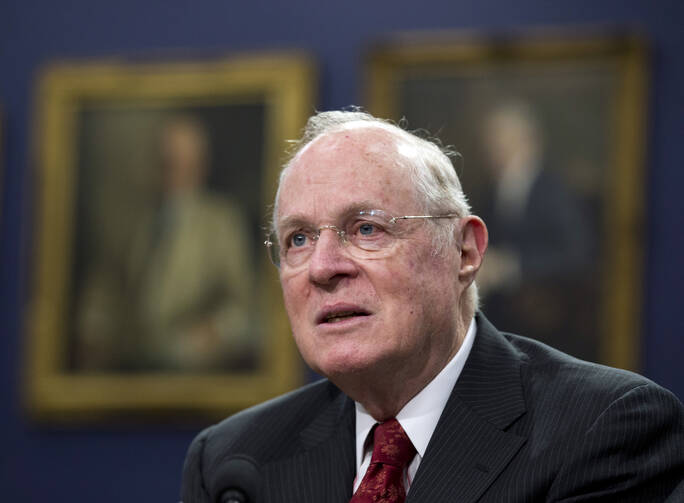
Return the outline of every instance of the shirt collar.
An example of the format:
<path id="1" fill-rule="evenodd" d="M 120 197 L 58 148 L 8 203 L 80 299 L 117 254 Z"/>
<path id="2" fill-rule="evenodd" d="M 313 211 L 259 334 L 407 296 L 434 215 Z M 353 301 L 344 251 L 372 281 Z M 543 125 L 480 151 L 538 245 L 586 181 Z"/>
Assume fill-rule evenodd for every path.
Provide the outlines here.
<path id="1" fill-rule="evenodd" d="M 456 354 L 434 379 L 429 383 L 401 409 L 396 418 L 409 437 L 421 458 L 424 456 L 427 446 L 454 386 L 464 366 L 472 347 L 476 331 L 475 317 L 473 317 L 463 342 Z M 360 403 L 355 402 L 356 418 L 356 462 L 357 472 L 362 463 L 365 443 L 371 429 L 376 424 L 375 420 Z"/>

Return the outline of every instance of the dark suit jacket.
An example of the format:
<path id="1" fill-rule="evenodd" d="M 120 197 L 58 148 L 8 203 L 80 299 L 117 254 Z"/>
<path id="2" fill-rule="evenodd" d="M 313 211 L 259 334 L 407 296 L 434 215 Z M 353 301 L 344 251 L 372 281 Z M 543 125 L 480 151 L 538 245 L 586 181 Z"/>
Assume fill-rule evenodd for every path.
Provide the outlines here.
<path id="1" fill-rule="evenodd" d="M 478 331 L 472 351 L 447 403 L 408 493 L 407 502 L 452 502 L 627 501 L 642 502 L 663 501 L 684 475 L 684 413 L 682 405 L 671 393 L 638 375 L 577 360 L 535 341 L 497 331 L 483 316 L 478 317 Z M 260 472 L 260 502 L 319 503 L 349 502 L 355 471 L 353 402 L 329 381 L 324 380 L 235 415 L 201 432 L 191 445 L 185 462 L 182 494 L 185 503 L 213 503 L 225 484 L 222 473 L 228 459 L 235 456 L 247 456 L 255 462 Z"/>

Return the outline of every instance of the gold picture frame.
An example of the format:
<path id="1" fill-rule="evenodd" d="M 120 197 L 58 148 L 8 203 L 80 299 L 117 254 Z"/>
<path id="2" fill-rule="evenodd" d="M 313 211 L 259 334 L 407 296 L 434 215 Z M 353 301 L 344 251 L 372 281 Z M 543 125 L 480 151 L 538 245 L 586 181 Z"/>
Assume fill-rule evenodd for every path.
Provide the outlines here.
<path id="1" fill-rule="evenodd" d="M 483 310 L 499 328 L 531 336 L 583 358 L 631 370 L 639 370 L 642 292 L 644 177 L 649 50 L 643 39 L 629 34 L 565 33 L 542 30 L 535 32 L 490 36 L 467 33 L 408 33 L 369 48 L 366 61 L 366 103 L 372 113 L 398 121 L 405 117 L 408 129 L 426 129 L 460 152 L 454 163 L 475 211 L 491 215 L 490 240 L 493 252 L 486 256 L 480 275 L 484 278 Z M 520 153 L 521 139 L 516 152 L 504 146 L 504 118 L 508 133 L 534 135 L 535 167 L 524 176 L 514 175 L 512 158 Z M 540 172 L 557 181 L 546 188 L 547 197 L 533 198 L 541 179 Z M 552 260 L 538 250 L 555 239 L 558 255 Z"/>
<path id="2" fill-rule="evenodd" d="M 202 415 L 212 420 L 295 388 L 303 382 L 303 367 L 291 337 L 275 270 L 263 249 L 263 236 L 287 139 L 297 137 L 314 105 L 314 67 L 309 57 L 298 52 L 243 54 L 224 59 L 180 62 L 133 62 L 59 63 L 46 68 L 39 78 L 36 97 L 37 179 L 37 224 L 32 295 L 27 314 L 28 345 L 26 404 L 34 418 L 61 421 L 145 415 Z"/>

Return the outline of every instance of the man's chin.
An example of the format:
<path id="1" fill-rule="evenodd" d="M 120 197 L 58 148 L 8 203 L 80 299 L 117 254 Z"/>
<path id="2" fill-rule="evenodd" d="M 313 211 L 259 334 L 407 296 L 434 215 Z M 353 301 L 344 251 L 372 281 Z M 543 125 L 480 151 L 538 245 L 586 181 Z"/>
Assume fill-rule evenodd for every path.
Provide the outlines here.
<path id="1" fill-rule="evenodd" d="M 328 378 L 334 382 L 339 379 L 351 378 L 369 373 L 371 369 L 378 369 L 384 367 L 383 361 L 387 360 L 391 350 L 379 340 L 374 340 L 368 336 L 367 332 L 360 332 L 340 337 L 313 337 L 304 341 L 315 340 L 316 344 L 308 344 L 304 347 L 300 346 L 303 356 L 308 365 L 316 372 Z"/>
<path id="2" fill-rule="evenodd" d="M 317 368 L 312 366 L 316 372 L 328 378 L 333 382 L 342 381 L 357 377 L 361 378 L 369 373 L 371 369 L 376 368 L 377 364 L 376 360 L 369 358 L 360 358 L 359 355 L 351 355 L 344 357 L 329 358 L 323 361 L 319 361 Z"/>

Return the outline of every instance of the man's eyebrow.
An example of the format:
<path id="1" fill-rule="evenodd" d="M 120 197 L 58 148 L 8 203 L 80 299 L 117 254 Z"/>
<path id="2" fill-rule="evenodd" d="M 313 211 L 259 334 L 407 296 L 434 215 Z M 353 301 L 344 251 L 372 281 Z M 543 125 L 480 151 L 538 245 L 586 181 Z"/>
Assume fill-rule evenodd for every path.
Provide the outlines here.
<path id="1" fill-rule="evenodd" d="M 278 221 L 276 230 L 280 230 L 284 229 L 304 227 L 309 227 L 313 224 L 304 216 L 295 214 L 296 215 L 289 215 Z"/>
<path id="2" fill-rule="evenodd" d="M 314 225 L 309 218 L 299 214 L 294 214 L 283 217 L 277 224 L 279 229 L 286 229 L 302 227 L 310 227 Z M 356 214 L 363 210 L 380 209 L 377 204 L 367 200 L 363 201 L 355 202 L 345 207 L 335 219 L 336 220 L 344 219 Z M 323 224 L 332 223 L 336 223 L 334 222 L 323 222 Z"/>
<path id="3" fill-rule="evenodd" d="M 373 210 L 380 209 L 377 204 L 367 200 L 365 201 L 356 202 L 345 207 L 341 214 L 342 218 L 347 218 L 358 213 L 363 210 Z"/>

